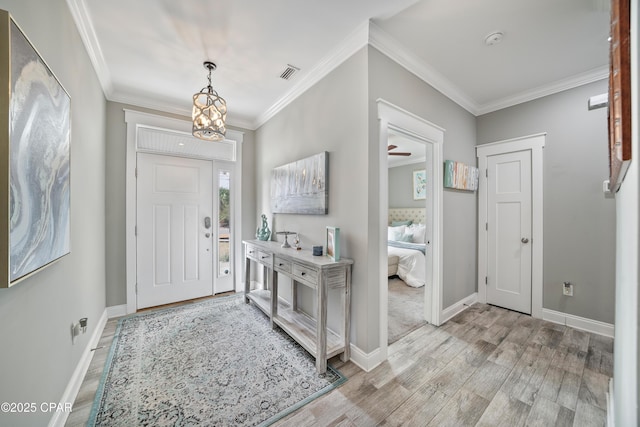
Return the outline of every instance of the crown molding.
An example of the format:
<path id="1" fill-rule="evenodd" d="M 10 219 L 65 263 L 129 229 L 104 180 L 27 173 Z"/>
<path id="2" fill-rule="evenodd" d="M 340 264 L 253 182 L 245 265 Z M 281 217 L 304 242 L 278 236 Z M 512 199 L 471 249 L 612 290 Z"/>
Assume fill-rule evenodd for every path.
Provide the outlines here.
<path id="1" fill-rule="evenodd" d="M 454 84 L 428 64 L 412 52 L 404 45 L 391 36 L 374 23 L 370 21 L 369 32 L 369 44 L 422 80 L 430 85 L 466 110 L 475 115 L 478 108 L 477 104 Z"/>
<path id="2" fill-rule="evenodd" d="M 358 27 L 334 49 L 327 55 L 307 74 L 290 90 L 263 113 L 258 116 L 254 124 L 254 129 L 256 129 L 264 124 L 294 100 L 318 82 L 360 49 L 366 46 L 368 42 L 369 24 L 369 20 Z"/>
<path id="3" fill-rule="evenodd" d="M 503 98 L 480 106 L 477 111 L 477 116 L 485 114 L 550 95 L 608 78 L 609 74 L 609 69 L 607 66 L 598 68 L 557 81 L 551 84 L 542 86 L 522 92 L 513 96 Z"/>
<path id="4" fill-rule="evenodd" d="M 607 66 L 598 68 L 566 78 L 556 82 L 483 104 L 479 104 L 471 98 L 432 67 L 379 27 L 375 23 L 370 22 L 369 44 L 412 73 L 472 114 L 478 116 L 550 95 L 597 81 L 608 78 L 609 70 Z"/>
<path id="5" fill-rule="evenodd" d="M 600 80 L 608 78 L 608 67 L 599 68 L 564 79 L 560 81 L 487 103 L 480 105 L 435 69 L 371 21 L 367 21 L 359 26 L 305 75 L 283 96 L 278 99 L 266 110 L 255 118 L 228 118 L 229 125 L 254 131 L 265 123 L 363 47 L 370 45 L 431 86 L 472 114 L 478 116 Z M 174 104 L 116 91 L 89 12 L 84 0 L 66 0 L 69 9 L 101 85 L 107 100 L 166 112 L 186 116 L 191 116 L 191 110 Z"/>
<path id="6" fill-rule="evenodd" d="M 75 23 L 88 55 L 90 59 L 101 85 L 106 98 L 109 99 L 113 91 L 113 83 L 99 42 L 88 10 L 84 0 L 65 0 Z"/>

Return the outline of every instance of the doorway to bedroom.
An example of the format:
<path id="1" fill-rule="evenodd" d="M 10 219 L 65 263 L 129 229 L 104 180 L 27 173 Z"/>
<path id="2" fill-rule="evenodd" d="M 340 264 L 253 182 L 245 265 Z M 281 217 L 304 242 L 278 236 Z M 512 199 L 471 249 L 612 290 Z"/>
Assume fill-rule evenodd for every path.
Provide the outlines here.
<path id="1" fill-rule="evenodd" d="M 389 135 L 400 135 L 423 145 L 425 149 L 424 174 L 416 174 L 417 197 L 424 195 L 424 224 L 425 240 L 424 265 L 423 318 L 432 325 L 439 326 L 442 318 L 442 292 L 443 246 L 442 242 L 443 228 L 442 216 L 443 198 L 443 147 L 445 130 L 427 120 L 382 99 L 377 99 L 379 127 L 379 152 L 378 182 L 380 191 L 378 199 L 379 249 L 379 347 L 372 364 L 380 363 L 388 358 L 389 285 L 388 276 L 389 178 L 389 148 Z M 413 193 L 413 180 L 408 185 Z M 419 226 L 422 219 L 417 219 Z M 411 180 L 414 176 L 412 169 Z"/>
<path id="2" fill-rule="evenodd" d="M 433 181 L 427 174 L 427 150 L 424 143 L 398 131 L 390 131 L 388 137 L 388 243 L 387 247 L 388 265 L 387 279 L 388 283 L 388 345 L 392 344 L 427 323 L 425 311 L 426 250 L 429 243 L 426 237 L 432 234 L 427 232 L 426 209 L 433 195 L 431 191 L 427 191 L 427 181 Z"/>

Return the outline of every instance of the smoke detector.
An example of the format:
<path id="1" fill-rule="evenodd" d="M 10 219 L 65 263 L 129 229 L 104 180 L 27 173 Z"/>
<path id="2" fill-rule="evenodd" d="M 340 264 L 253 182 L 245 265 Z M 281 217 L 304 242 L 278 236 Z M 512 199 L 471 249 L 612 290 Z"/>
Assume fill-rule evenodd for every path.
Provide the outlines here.
<path id="1" fill-rule="evenodd" d="M 503 40 L 504 36 L 504 33 L 500 31 L 496 31 L 486 36 L 484 41 L 487 46 L 491 46 L 495 45 L 499 43 Z"/>

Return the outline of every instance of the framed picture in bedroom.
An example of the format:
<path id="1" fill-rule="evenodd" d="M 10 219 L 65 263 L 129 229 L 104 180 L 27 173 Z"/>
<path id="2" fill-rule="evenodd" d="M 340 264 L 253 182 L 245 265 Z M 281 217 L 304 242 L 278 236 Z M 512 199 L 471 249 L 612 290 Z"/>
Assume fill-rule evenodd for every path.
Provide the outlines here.
<path id="1" fill-rule="evenodd" d="M 338 261 L 340 258 L 340 229 L 336 227 L 332 227 L 326 226 L 326 255 L 334 261 Z"/>
<path id="2" fill-rule="evenodd" d="M 70 97 L 53 73 L 7 11 L 0 10 L 0 54 L 2 61 L 0 67 L 0 81 L 7 90 L 0 93 L 0 162 L 0 225 L 9 233 L 3 233 L 0 243 L 0 287 L 9 287 L 30 276 L 70 253 Z"/>
<path id="3" fill-rule="evenodd" d="M 426 182 L 426 170 L 417 170 L 413 171 L 413 200 L 426 200 L 426 191 L 427 187 Z"/>

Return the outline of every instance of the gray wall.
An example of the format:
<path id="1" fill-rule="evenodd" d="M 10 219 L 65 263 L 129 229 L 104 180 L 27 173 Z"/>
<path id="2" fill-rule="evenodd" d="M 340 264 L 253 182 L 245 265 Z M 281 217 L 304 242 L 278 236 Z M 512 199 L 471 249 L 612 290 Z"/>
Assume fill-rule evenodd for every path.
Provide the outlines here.
<path id="1" fill-rule="evenodd" d="M 269 202 L 270 171 L 275 167 L 324 150 L 330 153 L 330 203 L 328 216 L 274 215 L 274 230 L 290 229 L 300 232 L 304 245 L 323 244 L 325 225 L 341 226 L 343 255 L 354 259 L 352 316 L 353 321 L 352 340 L 363 351 L 368 352 L 378 347 L 379 329 L 378 248 L 379 218 L 378 153 L 378 127 L 376 99 L 380 97 L 445 128 L 444 157 L 475 164 L 475 117 L 372 47 L 367 47 L 357 53 L 256 131 L 257 206 L 256 219 L 263 211 L 271 218 Z M 476 193 L 444 193 L 444 308 L 475 292 L 476 286 Z"/>
<path id="2" fill-rule="evenodd" d="M 389 189 L 388 204 L 390 208 L 425 208 L 425 200 L 413 200 L 413 171 L 425 168 L 424 162 L 420 163 L 388 168 Z"/>
<path id="3" fill-rule="evenodd" d="M 364 48 L 342 64 L 286 107 L 256 131 L 256 155 L 257 209 L 254 214 L 255 225 L 261 213 L 265 213 L 273 224 L 272 231 L 292 230 L 299 232 L 303 247 L 324 244 L 325 227 L 329 225 L 341 228 L 341 256 L 354 259 L 352 313 L 352 342 L 365 351 L 377 347 L 378 337 L 370 334 L 367 324 L 367 315 L 371 307 L 371 294 L 377 292 L 377 288 L 371 288 L 369 271 L 366 264 L 368 248 L 367 173 L 367 98 L 366 69 L 367 53 Z M 329 152 L 329 215 L 315 215 L 271 214 L 270 203 L 270 175 L 273 168 L 317 153 L 323 151 Z"/>
<path id="4" fill-rule="evenodd" d="M 544 274 L 543 307 L 562 312 L 610 323 L 614 323 L 615 249 L 615 200 L 602 193 L 602 183 L 608 176 L 607 131 L 607 109 L 587 110 L 588 97 L 607 92 L 607 81 L 600 81 L 478 117 L 477 124 L 478 143 L 482 144 L 547 131 L 546 145 L 543 151 L 544 165 L 543 175 L 544 179 Z M 563 297 L 561 285 L 565 280 L 574 284 L 574 297 Z"/>
<path id="5" fill-rule="evenodd" d="M 35 46 L 71 96 L 71 254 L 49 267 L 9 289 L 0 289 L 0 402 L 59 402 L 66 387 L 105 307 L 105 101 L 101 88 L 64 0 L 0 0 L 0 8 L 8 10 Z M 14 414 L 0 413 L 0 426 L 25 426 L 46 425 L 53 414 L 39 412 L 31 414 Z M 70 325 L 82 317 L 89 317 L 87 334 L 80 335 L 74 346 L 71 342 Z"/>
<path id="6" fill-rule="evenodd" d="M 433 88 L 372 47 L 369 47 L 369 141 L 372 146 L 378 146 L 377 98 L 382 98 L 439 126 L 445 128 L 444 139 L 444 159 L 451 159 L 474 165 L 478 163 L 475 157 L 476 125 L 475 117 Z M 444 236 L 443 309 L 476 292 L 477 237 L 477 196 L 476 192 L 445 191 L 443 205 Z M 369 192 L 371 208 L 377 216 L 378 173 L 377 152 L 373 151 L 369 166 L 370 173 Z M 378 229 L 377 225 L 370 230 L 370 249 L 377 241 Z"/>
<path id="7" fill-rule="evenodd" d="M 107 102 L 106 160 L 107 164 L 106 173 L 106 300 L 107 307 L 126 304 L 126 252 L 125 229 L 126 221 L 125 217 L 126 161 L 126 126 L 124 115 L 124 108 L 169 117 L 188 120 L 191 118 L 115 102 Z M 242 145 L 243 163 L 243 180 L 242 197 L 243 238 L 249 238 L 253 235 L 255 222 L 252 214 L 255 210 L 255 176 L 254 131 L 228 126 L 228 128 L 244 132 L 244 141 Z"/>

